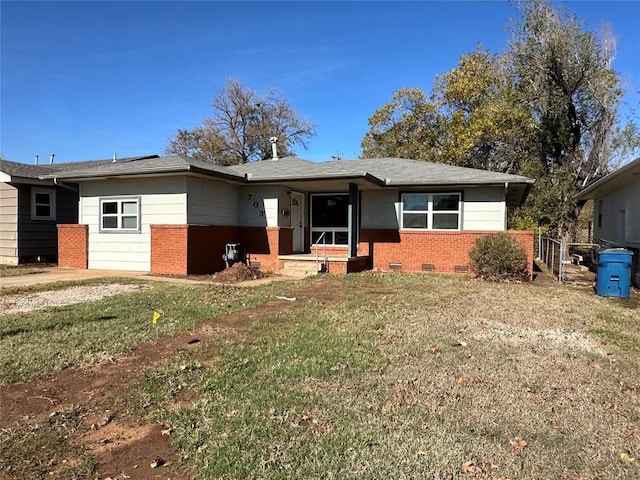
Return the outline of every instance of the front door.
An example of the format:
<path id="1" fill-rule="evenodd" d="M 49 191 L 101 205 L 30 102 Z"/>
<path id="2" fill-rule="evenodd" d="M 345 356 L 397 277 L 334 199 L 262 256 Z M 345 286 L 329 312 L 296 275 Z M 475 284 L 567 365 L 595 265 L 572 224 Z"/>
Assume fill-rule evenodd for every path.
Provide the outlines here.
<path id="1" fill-rule="evenodd" d="M 293 229 L 293 251 L 297 253 L 299 252 L 303 252 L 304 248 L 304 237 L 303 214 L 303 194 L 296 192 L 291 192 L 291 206 L 290 210 L 291 218 L 291 226 Z"/>

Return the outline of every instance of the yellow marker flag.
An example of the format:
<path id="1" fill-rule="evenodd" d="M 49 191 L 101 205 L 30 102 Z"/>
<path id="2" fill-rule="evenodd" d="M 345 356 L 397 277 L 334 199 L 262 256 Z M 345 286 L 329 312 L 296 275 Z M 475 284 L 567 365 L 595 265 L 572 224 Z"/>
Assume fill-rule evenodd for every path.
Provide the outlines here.
<path id="1" fill-rule="evenodd" d="M 161 314 L 155 311 L 153 313 L 152 322 L 154 325 L 156 324 L 158 319 L 160 318 Z"/>

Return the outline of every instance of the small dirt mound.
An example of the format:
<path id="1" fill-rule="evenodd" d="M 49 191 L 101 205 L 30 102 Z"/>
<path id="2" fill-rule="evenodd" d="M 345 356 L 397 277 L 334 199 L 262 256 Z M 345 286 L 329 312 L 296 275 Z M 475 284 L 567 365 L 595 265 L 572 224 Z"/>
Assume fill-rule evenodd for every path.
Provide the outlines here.
<path id="1" fill-rule="evenodd" d="M 237 262 L 230 267 L 212 276 L 212 281 L 222 283 L 236 283 L 249 280 L 253 280 L 267 277 L 268 275 L 256 268 L 249 267 L 243 263 Z"/>

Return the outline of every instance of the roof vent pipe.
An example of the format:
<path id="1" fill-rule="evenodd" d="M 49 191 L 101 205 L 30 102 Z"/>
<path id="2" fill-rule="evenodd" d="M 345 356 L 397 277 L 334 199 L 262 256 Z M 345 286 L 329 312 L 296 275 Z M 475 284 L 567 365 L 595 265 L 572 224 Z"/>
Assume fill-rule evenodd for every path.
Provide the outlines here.
<path id="1" fill-rule="evenodd" d="M 34 162 L 35 165 L 38 165 L 39 159 L 39 155 L 35 155 Z"/>
<path id="2" fill-rule="evenodd" d="M 53 164 L 55 155 L 55 153 L 52 153 L 50 156 L 50 164 Z"/>
<path id="3" fill-rule="evenodd" d="M 113 153 L 113 158 L 112 162 L 114 163 L 117 162 L 117 157 L 116 153 Z"/>
<path id="4" fill-rule="evenodd" d="M 278 157 L 277 144 L 278 138 L 274 136 L 269 139 L 272 145 L 272 160 L 277 160 L 280 158 Z"/>

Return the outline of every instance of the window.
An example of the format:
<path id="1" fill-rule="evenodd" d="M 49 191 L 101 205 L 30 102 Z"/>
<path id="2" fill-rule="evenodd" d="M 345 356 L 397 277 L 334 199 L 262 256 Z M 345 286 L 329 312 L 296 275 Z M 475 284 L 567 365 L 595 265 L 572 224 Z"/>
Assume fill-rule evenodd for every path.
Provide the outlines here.
<path id="1" fill-rule="evenodd" d="M 315 244 L 319 243 L 329 245 L 348 245 L 348 210 L 349 196 L 345 194 L 317 194 L 311 196 L 311 243 Z"/>
<path id="2" fill-rule="evenodd" d="M 31 218 L 35 220 L 56 220 L 56 208 L 55 210 L 56 201 L 55 190 L 45 189 L 34 189 L 31 190 Z"/>
<path id="3" fill-rule="evenodd" d="M 125 232 L 140 233 L 140 199 L 136 197 L 132 198 L 112 199 L 100 199 L 100 232 Z"/>
<path id="4" fill-rule="evenodd" d="M 461 195 L 458 193 L 435 193 L 431 194 L 423 193 L 407 193 L 402 195 L 402 229 L 433 230 L 459 230 L 461 217 Z"/>

